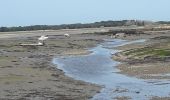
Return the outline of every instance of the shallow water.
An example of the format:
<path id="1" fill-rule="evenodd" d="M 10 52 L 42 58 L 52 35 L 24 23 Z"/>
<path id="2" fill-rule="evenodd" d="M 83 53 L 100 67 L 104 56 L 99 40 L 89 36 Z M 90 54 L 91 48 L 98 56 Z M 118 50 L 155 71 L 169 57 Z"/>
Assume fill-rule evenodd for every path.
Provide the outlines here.
<path id="1" fill-rule="evenodd" d="M 113 61 L 111 58 L 111 54 L 118 52 L 118 50 L 108 49 L 115 47 L 123 45 L 128 44 L 139 42 L 143 42 L 146 40 L 139 40 L 130 42 L 123 40 L 116 39 L 114 40 L 106 40 L 106 42 L 101 44 L 89 50 L 94 52 L 90 54 L 85 56 L 72 56 L 55 58 L 53 61 L 54 64 L 57 64 L 58 68 L 64 70 L 65 74 L 78 80 L 82 80 L 88 82 L 94 83 L 96 84 L 103 85 L 104 87 L 99 94 L 95 95 L 92 99 L 93 100 L 113 100 L 114 97 L 121 96 L 126 96 L 130 97 L 134 100 L 148 100 L 150 97 L 155 96 L 169 96 L 170 92 L 170 81 L 166 80 L 145 80 L 139 79 L 132 77 L 128 77 L 128 76 L 116 73 L 116 72 L 120 71 L 115 67 L 119 64 L 119 62 Z"/>

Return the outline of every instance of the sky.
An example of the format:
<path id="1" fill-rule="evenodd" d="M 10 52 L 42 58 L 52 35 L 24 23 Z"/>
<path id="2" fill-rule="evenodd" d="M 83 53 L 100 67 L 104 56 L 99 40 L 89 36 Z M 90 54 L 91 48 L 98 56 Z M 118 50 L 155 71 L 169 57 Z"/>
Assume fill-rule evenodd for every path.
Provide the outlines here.
<path id="1" fill-rule="evenodd" d="M 169 3 L 170 5 L 170 0 L 0 0 L 0 26 L 9 26 L 7 27 L 16 26 L 41 25 L 57 25 L 62 24 L 83 23 L 89 23 L 98 21 L 117 20 L 130 20 L 128 19 L 145 20 L 158 21 L 162 20 L 166 21 L 170 21 L 170 8 Z"/>

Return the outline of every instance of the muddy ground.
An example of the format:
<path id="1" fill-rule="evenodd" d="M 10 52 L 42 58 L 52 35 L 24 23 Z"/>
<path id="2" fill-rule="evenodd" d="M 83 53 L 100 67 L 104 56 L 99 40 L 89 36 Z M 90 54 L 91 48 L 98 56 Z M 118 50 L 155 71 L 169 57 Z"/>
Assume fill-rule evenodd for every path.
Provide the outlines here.
<path id="1" fill-rule="evenodd" d="M 101 86 L 76 80 L 73 79 L 64 75 L 63 71 L 57 69 L 57 66 L 52 64 L 53 57 L 69 55 L 85 55 L 90 53 L 87 49 L 95 46 L 100 43 L 103 39 L 110 38 L 110 35 L 84 34 L 79 34 L 97 31 L 94 29 L 90 30 L 82 29 L 85 31 L 79 30 L 71 30 L 49 31 L 46 33 L 45 31 L 33 32 L 19 32 L 1 33 L 0 42 L 0 100 L 31 100 L 29 99 L 37 100 L 74 100 L 86 100 L 93 97 L 97 93 L 101 90 Z M 124 55 L 131 50 L 133 51 L 135 50 L 135 54 L 138 54 L 140 49 L 147 47 L 149 47 L 153 49 L 158 48 L 156 49 L 165 48 L 162 50 L 169 50 L 169 41 L 170 31 L 147 31 L 146 34 L 136 35 L 129 35 L 125 37 L 121 38 L 122 39 L 130 40 L 145 39 L 148 41 L 144 43 L 130 44 L 116 48 L 124 51 L 112 56 L 114 60 L 115 59 L 123 63 L 117 67 L 122 71 L 120 73 L 135 77 L 146 79 L 170 79 L 170 75 L 165 75 L 170 73 L 170 66 L 169 59 L 167 55 L 162 57 L 159 55 L 155 56 L 146 54 L 141 56 L 133 56 L 134 52 L 130 53 L 128 55 Z M 21 43 L 36 43 L 38 37 L 42 35 L 48 35 L 49 39 L 45 41 L 45 45 L 36 47 L 34 46 L 25 46 L 25 47 L 18 45 Z M 63 37 L 63 34 L 68 32 L 72 33 L 70 38 Z M 114 99 L 122 100 L 131 99 L 128 97 L 118 97 Z M 153 99 L 166 99 L 170 97 L 153 97 Z M 96 32 L 99 32 L 107 31 L 111 28 L 108 29 L 100 29 Z"/>
<path id="2" fill-rule="evenodd" d="M 101 36 L 84 34 L 71 35 L 71 37 L 67 38 L 62 35 L 56 35 L 48 35 L 49 39 L 45 41 L 45 45 L 36 47 L 37 46 L 23 46 L 18 45 L 21 43 L 36 43 L 38 36 L 32 36 L 9 38 L 4 38 L 0 39 L 0 99 L 3 100 L 48 100 L 85 100 L 90 98 L 94 95 L 100 91 L 101 87 L 97 85 L 75 80 L 69 77 L 65 76 L 63 72 L 57 68 L 57 66 L 52 64 L 52 58 L 54 57 L 66 55 L 82 55 L 90 53 L 87 50 L 88 48 L 96 46 L 102 39 L 108 36 Z"/>
<path id="3" fill-rule="evenodd" d="M 116 49 L 119 49 L 123 51 L 118 53 L 114 55 L 113 54 L 113 59 L 117 60 L 124 63 L 119 66 L 119 69 L 121 69 L 121 71 L 120 73 L 126 74 L 131 76 L 135 76 L 139 78 L 148 79 L 169 79 L 170 77 L 169 75 L 165 75 L 170 73 L 170 62 L 169 64 L 170 58 L 170 31 L 163 31 L 159 32 L 149 32 L 148 31 L 149 35 L 143 35 L 138 37 L 142 37 L 142 39 L 146 39 L 146 42 L 142 43 L 129 44 L 124 46 L 121 46 Z M 131 38 L 127 38 L 131 40 L 136 39 L 136 37 L 135 37 Z"/>
<path id="4" fill-rule="evenodd" d="M 169 80 L 170 78 L 170 31 L 148 31 L 147 34 L 143 34 L 138 36 L 130 36 L 126 37 L 127 40 L 146 39 L 146 41 L 142 43 L 138 43 L 130 44 L 118 47 L 116 49 L 122 50 L 121 52 L 117 53 L 112 57 L 113 59 L 118 61 L 122 63 L 118 66 L 118 69 L 120 69 L 120 72 L 118 73 L 124 74 L 131 77 L 136 77 L 141 79 L 150 80 Z M 170 98 L 170 97 L 161 97 L 153 96 L 153 97 L 149 99 L 154 100 L 169 100 Z M 128 100 L 131 98 L 119 97 L 118 96 L 117 100 Z M 162 85 L 164 84 L 159 84 Z"/>

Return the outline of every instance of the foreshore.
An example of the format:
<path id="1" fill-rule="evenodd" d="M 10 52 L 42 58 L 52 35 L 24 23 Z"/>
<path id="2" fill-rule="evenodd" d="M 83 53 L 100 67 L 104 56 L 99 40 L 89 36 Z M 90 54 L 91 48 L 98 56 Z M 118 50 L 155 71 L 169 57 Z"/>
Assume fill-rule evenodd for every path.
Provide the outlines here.
<path id="1" fill-rule="evenodd" d="M 170 58 L 170 46 L 170 31 L 149 31 L 151 32 L 147 32 L 147 34 L 142 34 L 139 36 L 135 36 L 124 38 L 125 39 L 130 41 L 142 39 L 145 39 L 146 41 L 142 43 L 137 43 L 129 44 L 122 46 L 120 46 L 113 49 L 122 50 L 112 56 L 112 59 L 120 62 L 120 64 L 116 67 L 121 71 L 117 73 L 119 73 L 130 77 L 133 77 L 144 80 L 150 84 L 154 84 L 160 86 L 168 85 L 169 84 L 168 80 L 170 79 L 170 74 L 169 76 L 170 70 L 170 62 L 169 64 Z M 148 100 L 169 100 L 170 98 L 170 96 L 156 96 L 152 95 Z M 127 100 L 132 99 L 129 97 L 124 96 L 116 98 L 118 100 Z M 159 95 L 163 94 L 164 93 L 160 93 Z M 163 82 L 164 83 L 159 83 L 159 82 Z M 152 92 L 157 92 L 155 91 L 154 91 Z M 141 92 L 140 90 L 139 93 Z"/>
<path id="2" fill-rule="evenodd" d="M 103 29 L 82 29 L 84 30 L 79 29 L 77 30 L 70 30 L 48 31 L 17 32 L 3 33 L 0 34 L 0 88 L 0 99 L 5 100 L 28 100 L 32 99 L 39 100 L 77 100 L 87 100 L 93 97 L 97 93 L 99 93 L 102 87 L 98 85 L 81 81 L 80 80 L 76 80 L 65 75 L 64 71 L 57 69 L 57 65 L 52 64 L 52 59 L 55 57 L 73 55 L 86 55 L 90 53 L 87 49 L 94 47 L 105 39 L 111 39 L 110 35 L 92 34 L 81 34 L 84 33 L 88 33 L 103 32 Z M 120 71 L 119 73 L 138 78 L 145 79 L 170 79 L 170 71 L 168 53 L 164 50 L 169 50 L 170 31 L 166 30 L 167 31 L 148 31 L 144 34 L 136 35 L 129 35 L 119 39 L 123 39 L 131 41 L 135 40 L 144 39 L 146 40 L 146 42 L 140 43 L 129 44 L 115 48 L 123 51 L 114 55 L 113 54 L 113 59 L 122 63 L 117 67 Z M 37 43 L 37 38 L 42 35 L 48 35 L 49 39 L 46 40 L 44 46 L 21 46 L 18 44 L 25 43 L 27 44 L 32 43 Z M 164 54 L 163 58 L 165 59 L 160 59 L 160 55 L 147 55 L 150 54 L 150 49 L 147 48 L 156 49 L 155 53 L 160 53 L 162 57 L 162 49 Z M 71 37 L 70 38 L 64 37 L 63 33 L 70 33 Z M 140 50 L 149 51 L 145 54 L 141 54 Z M 110 28 L 104 29 L 106 32 L 111 29 Z M 158 97 L 152 97 L 155 99 L 164 98 Z M 118 97 L 119 99 L 124 98 L 122 97 Z M 133 56 L 137 54 L 139 56 Z"/>
<path id="3" fill-rule="evenodd" d="M 24 36 L 20 37 L 20 36 L 15 37 L 3 38 L 0 39 L 0 95 L 0 99 L 3 100 L 28 100 L 32 99 L 39 100 L 48 100 L 46 99 L 55 100 L 86 100 L 93 97 L 97 93 L 101 90 L 101 86 L 73 79 L 65 75 L 62 70 L 57 69 L 57 65 L 52 64 L 52 59 L 57 56 L 76 55 L 85 55 L 91 53 L 87 51 L 88 48 L 96 46 L 102 39 L 107 36 L 103 36 L 84 34 L 71 34 L 71 38 L 64 37 L 64 35 L 59 35 L 54 33 L 50 35 L 48 34 L 49 39 L 45 41 L 45 46 L 20 46 L 19 43 L 36 43 L 39 36 L 29 35 Z"/>
<path id="4" fill-rule="evenodd" d="M 137 43 L 129 44 L 122 46 L 117 47 L 116 49 L 121 50 L 123 50 L 122 51 L 112 56 L 114 57 L 111 57 L 115 60 L 122 62 L 118 67 L 121 70 L 120 73 L 128 75 L 134 77 L 145 79 L 170 79 L 170 77 L 168 74 L 170 73 L 169 66 L 170 65 L 169 60 L 169 45 L 170 35 L 170 31 L 162 31 L 156 32 L 158 31 L 153 31 L 151 32 L 146 33 L 148 34 L 143 34 L 139 36 L 127 37 L 126 40 L 132 40 L 145 39 L 146 41 L 141 43 Z"/>

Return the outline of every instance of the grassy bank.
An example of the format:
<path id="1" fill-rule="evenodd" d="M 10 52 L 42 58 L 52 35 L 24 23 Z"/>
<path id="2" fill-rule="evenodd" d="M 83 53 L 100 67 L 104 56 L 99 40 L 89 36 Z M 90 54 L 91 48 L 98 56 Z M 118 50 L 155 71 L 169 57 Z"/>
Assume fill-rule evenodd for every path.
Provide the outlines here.
<path id="1" fill-rule="evenodd" d="M 145 47 L 134 49 L 133 49 L 126 50 L 120 53 L 124 56 L 125 56 L 130 59 L 146 59 L 151 57 L 156 58 L 154 57 L 159 58 L 165 58 L 170 56 L 170 37 L 163 37 L 165 38 L 159 37 L 155 37 L 157 38 L 153 38 L 146 42 L 152 41 L 156 42 L 150 45 L 146 45 Z"/>
<path id="2" fill-rule="evenodd" d="M 120 48 L 123 50 L 123 51 L 113 55 L 113 59 L 119 61 L 123 63 L 117 67 L 122 71 L 119 73 L 125 74 L 136 77 L 146 79 L 170 79 L 170 76 L 167 75 L 170 73 L 170 62 L 170 36 L 157 36 L 159 37 L 150 36 L 150 39 L 144 43 L 142 44 L 133 44 L 126 46 Z M 170 34 L 167 31 L 166 35 Z M 125 49 L 125 50 L 122 49 L 126 48 Z"/>

